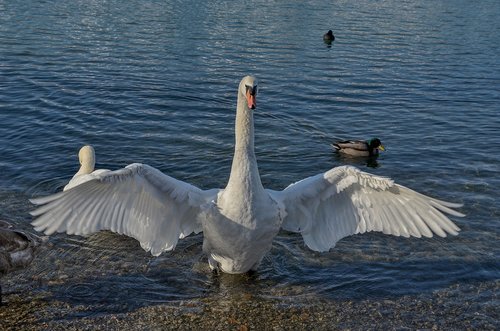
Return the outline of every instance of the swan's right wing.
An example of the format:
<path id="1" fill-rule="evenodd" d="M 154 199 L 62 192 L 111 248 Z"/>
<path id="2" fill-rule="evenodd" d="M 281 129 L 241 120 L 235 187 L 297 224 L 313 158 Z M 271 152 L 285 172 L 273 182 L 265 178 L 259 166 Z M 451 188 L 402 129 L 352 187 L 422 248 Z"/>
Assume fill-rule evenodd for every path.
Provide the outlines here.
<path id="1" fill-rule="evenodd" d="M 102 230 L 107 230 L 136 238 L 145 250 L 156 256 L 165 251 L 174 249 L 178 240 L 194 232 L 198 234 L 202 229 L 199 217 L 204 205 L 217 197 L 218 189 L 204 191 L 194 186 L 168 176 L 151 166 L 140 164 L 132 164 L 123 169 L 96 174 L 95 178 L 65 191 L 46 197 L 31 199 L 32 203 L 41 207 L 31 212 L 32 216 L 37 217 L 32 223 L 36 230 L 49 235 L 55 232 L 65 232 L 69 234 L 86 235 Z"/>

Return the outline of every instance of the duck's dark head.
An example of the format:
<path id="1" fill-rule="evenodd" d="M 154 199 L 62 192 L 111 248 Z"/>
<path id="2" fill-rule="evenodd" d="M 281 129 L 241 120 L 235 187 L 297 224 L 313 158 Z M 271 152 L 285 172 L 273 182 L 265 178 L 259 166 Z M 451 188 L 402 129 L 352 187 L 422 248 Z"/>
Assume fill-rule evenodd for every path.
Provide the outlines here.
<path id="1" fill-rule="evenodd" d="M 379 150 L 381 151 L 385 151 L 385 147 L 382 144 L 379 138 L 373 138 L 368 141 L 369 151 L 370 149 L 370 154 L 377 154 Z"/>

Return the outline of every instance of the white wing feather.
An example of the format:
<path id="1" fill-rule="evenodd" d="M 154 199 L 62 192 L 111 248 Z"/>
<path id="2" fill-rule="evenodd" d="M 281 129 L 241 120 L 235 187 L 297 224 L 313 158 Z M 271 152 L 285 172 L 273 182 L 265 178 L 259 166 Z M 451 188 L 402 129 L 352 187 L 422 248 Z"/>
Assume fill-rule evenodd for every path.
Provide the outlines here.
<path id="1" fill-rule="evenodd" d="M 194 232 L 198 234 L 202 229 L 201 223 L 198 217 L 204 205 L 216 197 L 218 189 L 204 191 L 196 187 L 168 176 L 151 166 L 140 164 L 132 164 L 123 169 L 95 174 L 95 178 L 65 191 L 49 196 L 30 200 L 41 207 L 33 211 L 31 215 L 37 217 L 32 223 L 37 231 L 43 231 L 48 235 L 57 232 L 65 232 L 69 234 L 86 235 L 102 230 L 107 230 L 136 238 L 145 250 L 156 256 L 175 247 L 178 240 Z"/>
<path id="2" fill-rule="evenodd" d="M 307 246 L 316 251 L 326 251 L 332 248 L 340 239 L 353 234 L 377 231 L 397 236 L 432 237 L 433 233 L 445 238 L 446 233 L 456 235 L 460 229 L 443 214 L 446 213 L 460 217 L 464 215 L 452 209 L 462 205 L 441 201 L 421 194 L 403 186 L 396 184 L 390 179 L 369 174 L 350 166 L 343 166 L 331 169 L 325 173 L 310 177 L 291 185 L 282 191 L 274 191 L 268 190 L 272 197 L 282 205 L 286 213 L 282 224 L 282 228 L 289 231 L 301 233 Z"/>

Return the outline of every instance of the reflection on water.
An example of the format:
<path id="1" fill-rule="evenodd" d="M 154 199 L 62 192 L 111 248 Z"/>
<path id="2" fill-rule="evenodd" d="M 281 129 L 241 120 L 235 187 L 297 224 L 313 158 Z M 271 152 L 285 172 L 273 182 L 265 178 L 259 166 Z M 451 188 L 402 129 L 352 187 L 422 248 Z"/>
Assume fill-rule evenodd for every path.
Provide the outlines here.
<path id="1" fill-rule="evenodd" d="M 365 166 L 371 168 L 377 168 L 380 166 L 377 160 L 378 160 L 379 156 L 378 155 L 372 156 L 352 156 L 344 154 L 338 153 L 334 153 L 336 159 L 337 159 L 339 163 L 344 164 L 355 166 L 362 169 Z"/>

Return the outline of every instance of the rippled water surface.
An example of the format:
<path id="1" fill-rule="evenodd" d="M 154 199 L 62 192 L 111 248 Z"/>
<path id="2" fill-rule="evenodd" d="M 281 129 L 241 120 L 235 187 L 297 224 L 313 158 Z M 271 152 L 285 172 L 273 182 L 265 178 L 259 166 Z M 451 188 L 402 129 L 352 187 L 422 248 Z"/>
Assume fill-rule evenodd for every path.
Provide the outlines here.
<path id="1" fill-rule="evenodd" d="M 52 292 L 57 299 L 95 306 L 96 312 L 125 311 L 141 306 L 235 291 L 266 297 L 297 297 L 313 294 L 327 299 L 396 296 L 443 289 L 451 285 L 499 279 L 499 238 L 500 148 L 498 143 L 500 100 L 500 4 L 495 1 L 332 1 L 286 2 L 210 1 L 197 3 L 174 1 L 0 1 L 0 217 L 23 229 L 31 229 L 28 198 L 60 191 L 78 168 L 77 151 L 82 144 L 91 144 L 96 148 L 98 168 L 118 169 L 136 161 L 149 164 L 170 175 L 205 189 L 226 186 L 232 157 L 237 84 L 245 74 L 258 76 L 260 89 L 256 119 L 256 152 L 264 186 L 281 190 L 290 183 L 346 163 L 357 165 L 363 170 L 389 177 L 422 193 L 463 204 L 464 219 L 454 219 L 463 231 L 454 238 L 408 239 L 369 234 L 342 239 L 331 252 L 320 254 L 306 249 L 299 235 L 280 233 L 258 273 L 251 275 L 213 277 L 201 252 L 202 234 L 181 241 L 176 250 L 154 258 L 142 250 L 136 240 L 104 232 L 87 238 L 59 235 L 50 237 L 29 269 L 4 279 L 13 291 L 25 288 Z M 368 138 L 378 136 L 389 149 L 375 163 L 339 158 L 332 153 L 329 143 L 342 138 Z M 323 43 L 322 34 L 332 28 L 337 38 L 331 46 Z"/>

